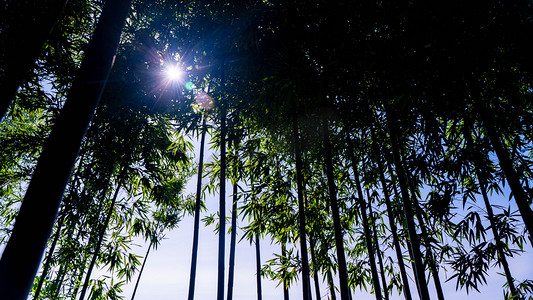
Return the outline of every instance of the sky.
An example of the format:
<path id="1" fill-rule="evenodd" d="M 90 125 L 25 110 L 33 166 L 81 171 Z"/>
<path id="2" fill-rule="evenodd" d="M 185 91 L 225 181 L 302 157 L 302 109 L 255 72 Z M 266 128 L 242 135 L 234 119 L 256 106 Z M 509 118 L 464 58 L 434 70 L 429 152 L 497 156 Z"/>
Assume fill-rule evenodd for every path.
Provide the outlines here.
<path id="1" fill-rule="evenodd" d="M 162 241 L 157 250 L 150 253 L 139 286 L 135 299 L 140 300 L 154 300 L 187 299 L 192 248 L 193 230 L 193 216 L 187 216 L 180 222 L 179 227 L 166 234 L 166 239 Z M 195 299 L 202 300 L 211 300 L 216 299 L 217 283 L 218 237 L 214 232 L 214 225 L 207 227 L 200 223 L 200 233 L 197 276 L 195 294 Z M 257 299 L 256 292 L 255 248 L 247 240 L 237 244 L 236 253 L 235 273 L 233 299 L 240 300 Z M 456 291 L 455 284 L 455 279 L 445 282 L 449 275 L 441 269 L 440 275 L 444 290 L 444 294 L 447 299 L 457 299 L 466 298 L 473 300 L 503 299 L 502 286 L 506 283 L 504 275 L 496 274 L 504 271 L 493 268 L 487 276 L 487 284 L 479 288 L 480 292 L 472 291 L 468 294 L 463 290 Z M 509 260 L 511 272 L 515 278 L 521 281 L 527 279 L 533 279 L 533 250 L 530 244 L 525 244 L 525 253 Z M 283 291 L 281 286 L 277 287 L 277 283 L 264 278 L 262 282 L 263 300 L 283 299 Z M 270 244 L 270 240 L 261 240 L 261 258 L 262 264 L 272 258 L 274 252 L 280 253 L 279 246 Z M 218 210 L 219 195 L 207 195 L 206 204 L 208 212 L 202 212 L 202 217 Z M 374 295 L 367 291 L 356 290 L 353 294 L 353 299 L 363 300 L 376 299 Z M 225 295 L 227 292 L 227 287 L 229 247 L 230 238 L 228 233 L 226 238 L 225 287 Z M 302 299 L 301 287 L 298 282 L 290 289 L 290 299 Z M 123 288 L 125 299 L 130 299 L 136 279 Z M 139 246 L 134 250 L 138 254 L 144 256 L 148 245 L 139 240 Z M 321 287 L 321 299 L 329 299 L 329 292 L 324 282 Z M 194 176 L 186 189 L 188 193 L 194 193 L 196 181 Z M 431 299 L 438 299 L 431 279 L 429 287 Z M 404 299 L 404 296 L 394 291 L 390 299 Z M 207 162 L 212 160 L 212 153 L 209 149 L 206 155 Z M 411 281 L 411 293 L 416 293 L 414 282 Z M 228 182 L 227 189 L 228 200 L 232 189 Z M 227 216 L 230 216 L 230 201 L 227 201 Z M 239 218 L 238 227 L 243 225 Z M 199 149 L 199 145 L 195 144 L 195 149 Z M 313 288 L 313 299 L 317 299 L 314 293 Z M 507 202 L 503 197 L 500 201 Z"/>
<path id="2" fill-rule="evenodd" d="M 192 217 L 187 217 L 181 223 L 180 227 L 167 234 L 167 239 L 162 241 L 158 249 L 150 254 L 135 299 L 142 300 L 158 299 L 162 300 L 179 299 L 187 299 L 192 243 Z M 217 270 L 218 238 L 213 232 L 213 227 L 201 227 L 198 258 L 198 265 L 195 298 L 201 300 L 216 299 L 217 281 Z M 255 256 L 255 248 L 246 241 L 237 244 L 236 252 L 234 300 L 256 299 Z M 455 280 L 444 283 L 444 294 L 449 299 L 469 298 L 479 300 L 502 299 L 502 286 L 505 282 L 505 278 L 492 271 L 489 275 L 487 285 L 480 288 L 481 293 L 471 292 L 468 296 L 465 291 L 455 292 Z M 526 253 L 515 259 L 510 259 L 510 267 L 514 277 L 520 279 L 533 278 L 533 258 L 531 245 L 526 245 Z M 276 288 L 276 283 L 269 280 L 262 279 L 263 299 L 283 299 L 282 287 Z M 278 247 L 270 245 L 268 241 L 261 241 L 261 257 L 263 263 L 271 257 L 273 252 L 279 252 Z M 364 291 L 356 291 L 353 295 L 355 299 L 375 299 L 374 295 Z M 301 286 L 297 285 L 290 289 L 291 299 L 301 299 Z M 130 299 L 134 282 L 124 288 L 125 299 Z M 322 299 L 328 299 L 329 295 L 324 284 L 321 289 Z M 395 291 L 390 299 L 404 299 L 402 295 L 397 295 Z M 432 298 L 437 299 L 432 283 L 429 292 L 433 293 Z M 226 253 L 229 253 L 229 236 L 227 237 Z M 228 259 L 226 259 L 226 286 L 227 278 Z M 139 253 L 143 255 L 146 250 L 145 245 Z M 441 272 L 441 281 L 445 280 L 446 276 Z M 415 288 L 412 284 L 411 291 L 415 292 Z M 215 198 L 210 201 L 215 202 Z"/>
<path id="3" fill-rule="evenodd" d="M 167 233 L 165 238 L 156 250 L 152 250 L 148 258 L 135 299 L 140 300 L 158 300 L 187 299 L 191 258 L 193 233 L 193 217 L 188 215 L 180 222 L 178 227 Z M 216 300 L 217 280 L 218 237 L 214 232 L 214 225 L 207 227 L 200 223 L 200 233 L 195 300 Z M 255 248 L 247 240 L 237 244 L 236 253 L 235 274 L 233 299 L 238 300 L 256 299 L 256 283 Z M 445 283 L 449 276 L 446 271 L 441 269 L 440 274 L 446 299 L 457 299 L 466 298 L 470 300 L 480 300 L 503 299 L 502 288 L 506 281 L 501 269 L 493 268 L 487 276 L 487 284 L 479 288 L 480 292 L 472 291 L 468 294 L 463 290 L 456 291 L 454 279 Z M 533 247 L 528 243 L 523 254 L 509 259 L 510 268 L 513 275 L 517 280 L 533 279 Z M 262 295 L 264 300 L 283 299 L 283 291 L 281 286 L 277 287 L 278 283 L 262 278 Z M 273 253 L 280 253 L 279 246 L 270 244 L 270 239 L 261 240 L 261 260 L 263 264 L 273 257 Z M 202 212 L 202 217 L 218 210 L 218 195 L 206 195 L 207 212 Z M 133 252 L 144 257 L 148 246 L 143 240 L 139 238 L 132 247 Z M 135 275 L 134 279 L 122 288 L 124 299 L 130 299 L 138 275 Z M 356 290 L 353 294 L 353 299 L 364 300 L 376 299 L 374 295 L 367 291 Z M 290 289 L 290 299 L 302 299 L 302 292 L 301 287 L 297 281 Z M 225 293 L 227 293 L 228 262 L 230 237 L 226 236 L 226 264 Z M 320 299 L 329 299 L 329 291 L 326 285 L 322 282 Z M 195 193 L 196 177 L 193 177 L 187 186 L 187 193 Z M 404 296 L 393 290 L 390 300 L 403 300 Z M 432 299 L 437 299 L 434 287 L 431 280 L 429 286 Z M 92 277 L 94 279 L 103 276 L 103 272 L 96 271 Z M 206 157 L 207 162 L 212 161 L 212 152 L 208 150 Z M 232 190 L 228 182 L 226 187 L 228 199 Z M 499 201 L 504 205 L 508 203 L 505 197 L 500 197 Z M 412 280 L 410 284 L 412 293 L 417 293 Z M 230 216 L 230 201 L 227 201 L 227 216 Z M 199 149 L 198 143 L 194 141 L 195 149 Z M 238 226 L 244 225 L 239 218 Z M 313 300 L 317 299 L 313 290 Z M 237 240 L 241 239 L 238 233 Z M 515 201 L 510 201 L 513 206 Z"/>

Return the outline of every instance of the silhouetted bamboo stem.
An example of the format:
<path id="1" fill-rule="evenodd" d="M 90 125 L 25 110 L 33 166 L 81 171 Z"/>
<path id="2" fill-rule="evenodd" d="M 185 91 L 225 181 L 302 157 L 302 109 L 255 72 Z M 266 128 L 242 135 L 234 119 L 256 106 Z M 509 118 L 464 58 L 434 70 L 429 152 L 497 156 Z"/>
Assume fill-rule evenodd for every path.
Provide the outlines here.
<path id="1" fill-rule="evenodd" d="M 302 277 L 303 300 L 310 300 L 310 291 L 309 272 L 307 247 L 306 238 L 306 230 L 305 209 L 303 191 L 303 186 L 302 163 L 299 134 L 296 114 L 294 114 L 292 119 L 293 139 L 294 149 L 296 164 L 297 186 L 299 225 L 300 247 L 302 266 Z"/>
<path id="2" fill-rule="evenodd" d="M 327 277 L 328 285 L 330 293 L 331 300 L 336 300 L 336 296 L 335 287 L 332 274 L 331 267 L 328 267 L 327 273 Z"/>
<path id="3" fill-rule="evenodd" d="M 377 162 L 379 174 L 379 179 L 382 186 L 382 191 L 385 201 L 388 217 L 390 230 L 392 235 L 394 247 L 400 270 L 400 274 L 402 279 L 403 286 L 404 296 L 406 300 L 412 300 L 408 279 L 405 267 L 404 260 L 400 245 L 399 240 L 397 233 L 397 229 L 395 221 L 395 217 L 392 208 L 389 191 L 386 183 L 385 176 L 385 172 L 377 144 L 373 142 L 372 144 L 372 149 Z M 377 141 L 375 134 L 373 126 L 371 129 L 372 139 L 373 141 Z"/>
<path id="4" fill-rule="evenodd" d="M 204 158 L 205 142 L 206 130 L 207 132 L 206 123 L 206 116 L 204 111 L 202 118 L 202 123 L 200 145 L 199 161 L 197 179 L 195 209 L 193 231 L 193 242 L 191 263 L 190 276 L 188 295 L 188 300 L 193 300 L 194 298 L 195 284 L 198 252 L 199 234 L 200 209 L 201 203 L 202 186 L 203 168 Z"/>
<path id="5" fill-rule="evenodd" d="M 511 274 L 505 254 L 503 250 L 503 244 L 500 238 L 497 228 L 494 213 L 487 194 L 487 183 L 485 177 L 482 176 L 480 169 L 481 169 L 478 161 L 475 158 L 473 161 L 475 173 L 477 177 L 480 186 L 479 188 L 482 195 L 490 224 L 491 229 L 495 240 L 498 256 L 498 261 L 502 266 L 504 270 L 505 275 L 512 297 L 518 297 L 518 293 L 514 284 L 514 280 Z M 465 126 L 464 136 L 465 136 L 468 146 L 473 147 L 473 143 L 469 126 Z"/>
<path id="6" fill-rule="evenodd" d="M 313 275 L 314 283 L 316 298 L 317 300 L 321 298 L 321 297 L 318 272 L 318 266 L 316 261 L 315 252 L 315 244 L 316 244 L 312 235 L 311 233 L 310 235 L 310 245 L 311 259 L 313 266 Z"/>
<path id="7" fill-rule="evenodd" d="M 260 244 L 260 233 L 256 231 L 255 238 L 255 242 L 256 262 L 256 280 L 257 294 L 257 298 L 258 300 L 262 300 L 262 295 L 261 274 L 261 265 Z"/>
<path id="8" fill-rule="evenodd" d="M 420 249 L 420 244 L 414 221 L 414 216 L 408 190 L 407 178 L 403 166 L 400 154 L 400 148 L 397 131 L 397 125 L 388 103 L 385 107 L 386 112 L 386 116 L 393 155 L 393 159 L 400 186 L 400 190 L 403 202 L 404 211 L 410 242 L 415 268 L 415 276 L 418 283 L 417 285 L 419 294 L 421 300 L 430 300 L 429 293 L 427 287 L 425 277 L 425 270 Z"/>
<path id="9" fill-rule="evenodd" d="M 372 238 L 370 230 L 370 224 L 368 219 L 366 207 L 367 203 L 364 199 L 360 181 L 359 177 L 359 173 L 357 169 L 357 163 L 355 159 L 353 142 L 348 135 L 346 135 L 349 145 L 349 155 L 353 174 L 356 188 L 358 196 L 358 201 L 360 208 L 365 239 L 371 270 L 373 287 L 374 287 L 375 296 L 377 300 L 381 300 L 382 296 L 381 291 L 374 253 L 374 248 L 372 242 Z"/>
<path id="10" fill-rule="evenodd" d="M 436 263 L 434 259 L 433 252 L 431 246 L 428 240 L 429 235 L 428 234 L 424 217 L 423 217 L 421 209 L 418 203 L 418 197 L 414 185 L 414 180 L 412 179 L 408 182 L 410 182 L 410 186 L 412 198 L 412 202 L 414 206 L 415 210 L 415 214 L 418 220 L 419 226 L 421 230 L 422 234 L 424 238 L 423 242 L 424 242 L 426 250 L 426 262 L 430 269 L 433 279 L 437 293 L 438 300 L 444 300 L 444 296 Z"/>
<path id="11" fill-rule="evenodd" d="M 34 65 L 48 37 L 52 31 L 68 1 L 66 0 L 43 0 L 33 2 L 15 1 L 11 2 L 5 15 L 13 18 L 9 26 L 0 31 L 0 38 L 6 45 L 0 58 L 0 121 L 1 123 L 19 88 Z M 30 15 L 29 12 L 38 13 Z M 28 7 L 28 5 L 36 7 Z"/>
<path id="12" fill-rule="evenodd" d="M 89 258 L 89 250 L 87 245 L 87 250 L 82 253 L 81 265 L 78 269 L 74 271 L 74 275 L 78 274 L 73 288 L 70 289 L 74 291 L 70 294 L 72 299 L 76 299 L 77 293 L 81 286 L 81 282 L 85 274 L 87 261 Z M 89 246 L 93 241 L 93 240 L 97 240 L 98 236 L 97 227 L 95 226 L 91 231 L 88 243 Z M 100 212 L 102 209 L 105 197 L 99 201 L 98 209 L 95 211 Z M 73 240 L 78 240 L 83 231 L 84 230 L 80 229 L 75 239 Z M 83 224 L 87 224 L 86 223 L 87 219 L 86 217 Z M 99 219 L 99 214 L 97 214 L 96 219 Z M 62 276 L 66 275 L 63 272 Z M 83 225 L 79 228 L 83 228 Z M 78 271 L 79 270 L 79 275 Z"/>
<path id="13" fill-rule="evenodd" d="M 334 179 L 330 137 L 329 134 L 328 121 L 324 118 L 322 126 L 322 134 L 324 142 L 325 153 L 326 173 L 328 187 L 328 191 L 330 203 L 333 222 L 336 248 L 339 272 L 339 282 L 342 300 L 349 300 L 351 296 L 348 284 L 348 278 L 347 267 L 344 248 L 344 241 L 340 219 L 340 214 L 337 201 L 336 186 Z"/>
<path id="14" fill-rule="evenodd" d="M 80 295 L 79 300 L 84 300 L 85 295 L 88 288 L 91 275 L 94 267 L 104 239 L 106 230 L 109 225 L 111 218 L 115 208 L 116 201 L 118 197 L 119 192 L 122 187 L 123 181 L 125 176 L 125 172 L 124 168 L 121 172 L 117 186 L 108 209 L 105 221 L 98 237 L 98 240 L 86 274 L 85 280 Z"/>
<path id="15" fill-rule="evenodd" d="M 379 243 L 375 221 L 373 214 L 371 197 L 368 190 L 366 190 L 367 197 L 368 201 L 369 213 L 370 220 L 372 227 L 374 243 L 375 243 L 376 255 L 378 259 L 378 264 L 380 269 L 380 273 L 383 286 L 385 300 L 389 300 L 389 296 L 383 263 L 381 252 L 379 247 Z"/>
<path id="16" fill-rule="evenodd" d="M 70 177 L 81 144 L 99 101 L 111 70 L 123 27 L 131 5 L 131 0 L 107 0 L 92 38 L 87 47 L 77 76 L 73 83 L 61 112 L 55 123 L 49 136 L 44 145 L 15 222 L 12 233 L 0 260 L 0 299 L 26 299 L 31 289 L 56 218 L 65 189 Z"/>
<path id="17" fill-rule="evenodd" d="M 533 211 L 532 211 L 526 194 L 520 182 L 519 176 L 513 166 L 513 162 L 502 138 L 495 125 L 490 121 L 490 118 L 487 114 L 484 109 L 480 109 L 480 115 L 481 115 L 484 127 L 494 149 L 499 161 L 499 163 L 511 190 L 516 203 L 525 225 L 530 235 L 533 236 Z"/>
<path id="18" fill-rule="evenodd" d="M 220 176 L 219 199 L 219 231 L 218 260 L 217 300 L 224 300 L 224 286 L 225 264 L 225 246 L 226 224 L 226 146 L 226 108 L 221 98 L 220 100 L 219 106 L 220 110 L 221 123 L 220 132 Z M 221 85 L 224 86 L 225 82 L 224 65 L 223 61 L 221 68 Z"/>
<path id="19" fill-rule="evenodd" d="M 283 290 L 284 300 L 289 300 L 289 289 L 286 277 L 286 273 L 285 269 L 281 272 L 283 272 Z M 282 264 L 285 264 L 286 262 L 286 257 L 287 253 L 286 249 L 285 242 L 282 242 L 281 250 L 282 256 Z"/>
<path id="20" fill-rule="evenodd" d="M 237 203 L 238 199 L 237 195 L 238 191 L 238 187 L 237 183 L 233 183 L 233 198 L 231 223 L 230 249 L 228 283 L 227 300 L 232 300 L 233 292 L 234 273 L 236 242 L 236 236 L 237 222 L 236 224 L 237 216 Z"/>
<path id="21" fill-rule="evenodd" d="M 480 188 L 482 195 L 493 234 L 496 244 L 498 255 L 499 263 L 502 265 L 511 294 L 511 296 L 518 298 L 518 293 L 516 289 L 512 275 L 507 261 L 506 256 L 503 250 L 503 243 L 499 235 L 496 225 L 495 218 L 486 190 L 486 184 L 480 182 Z M 476 169 L 478 179 L 480 175 L 478 170 Z"/>
<path id="22" fill-rule="evenodd" d="M 44 264 L 42 273 L 34 293 L 34 297 L 33 298 L 34 300 L 39 299 L 41 290 L 45 279 L 47 277 L 50 267 L 51 259 L 60 236 L 63 225 L 64 217 L 65 219 L 65 214 L 61 214 L 61 216 L 57 223 L 56 233 L 55 234 Z"/>
<path id="23" fill-rule="evenodd" d="M 146 253 L 138 276 L 136 282 L 132 295 L 131 300 L 134 300 L 138 286 L 140 282 L 141 277 L 144 270 L 147 259 L 153 244 L 153 240 L 151 238 L 149 246 Z"/>
<path id="24" fill-rule="evenodd" d="M 414 263 L 414 255 L 412 249 L 412 247 L 409 240 L 407 240 L 407 247 L 410 260 L 411 264 L 412 270 L 415 270 L 416 267 Z M 398 191 L 396 184 L 397 183 L 393 183 L 392 185 L 395 198 L 398 199 L 400 199 L 401 198 Z M 420 288 L 418 287 L 419 283 L 416 279 L 414 280 L 418 291 Z M 402 226 L 406 231 L 406 222 L 402 222 Z"/>

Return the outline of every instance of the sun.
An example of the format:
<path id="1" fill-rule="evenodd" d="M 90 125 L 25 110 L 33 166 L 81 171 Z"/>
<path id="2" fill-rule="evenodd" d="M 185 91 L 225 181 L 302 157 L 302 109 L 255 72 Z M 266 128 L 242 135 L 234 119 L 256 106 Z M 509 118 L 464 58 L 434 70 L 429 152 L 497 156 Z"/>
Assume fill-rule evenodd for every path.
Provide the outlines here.
<path id="1" fill-rule="evenodd" d="M 170 81 L 177 82 L 182 81 L 185 73 L 179 67 L 175 65 L 171 65 L 166 68 L 165 71 L 166 78 Z"/>

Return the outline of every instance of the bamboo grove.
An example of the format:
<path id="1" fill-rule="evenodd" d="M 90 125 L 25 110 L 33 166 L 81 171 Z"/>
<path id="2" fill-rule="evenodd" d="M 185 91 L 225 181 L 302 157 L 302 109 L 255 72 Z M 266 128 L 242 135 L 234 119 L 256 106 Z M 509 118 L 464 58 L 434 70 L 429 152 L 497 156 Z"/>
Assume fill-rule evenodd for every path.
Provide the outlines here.
<path id="1" fill-rule="evenodd" d="M 302 299 L 357 299 L 360 293 L 372 293 L 376 299 L 447 299 L 444 284 L 475 294 L 491 275 L 503 277 L 500 299 L 530 299 L 533 294 L 533 279 L 516 276 L 508 261 L 532 251 L 533 59 L 529 41 L 533 33 L 533 4 L 528 0 L 492 1 L 331 1 L 87 0 L 6 0 L 0 9 L 0 242 L 4 251 L 0 260 L 0 299 L 122 299 L 122 287 L 130 281 L 142 286 L 141 276 L 148 256 L 185 215 L 194 215 L 193 251 L 189 273 L 188 299 L 194 299 L 200 222 L 216 226 L 219 242 L 217 300 L 234 298 L 235 243 L 247 241 L 255 246 L 258 299 L 262 299 L 261 282 L 267 279 L 277 282 L 285 300 L 298 281 Z M 204 200 L 207 193 L 219 196 L 219 210 L 206 212 Z M 261 261 L 261 243 L 271 243 L 279 250 L 267 261 Z M 170 80 L 164 73 L 169 64 L 183 69 L 183 80 Z M 147 242 L 144 258 L 131 251 L 135 238 Z M 204 153 L 210 138 L 214 161 L 204 161 Z M 198 182 L 195 192 L 185 190 L 186 181 Z M 95 269 L 106 270 L 108 276 L 95 277 Z M 227 232 L 231 245 L 228 254 L 224 248 Z M 191 141 L 200 138 L 200 146 L 195 150 Z"/>

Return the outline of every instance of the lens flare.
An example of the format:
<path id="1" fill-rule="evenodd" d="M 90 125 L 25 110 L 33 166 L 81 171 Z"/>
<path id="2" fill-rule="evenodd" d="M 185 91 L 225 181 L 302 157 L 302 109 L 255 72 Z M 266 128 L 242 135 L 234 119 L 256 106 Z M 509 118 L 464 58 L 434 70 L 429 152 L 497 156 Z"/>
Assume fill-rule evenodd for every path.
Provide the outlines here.
<path id="1" fill-rule="evenodd" d="M 208 110 L 214 107 L 214 103 L 212 99 L 207 93 L 203 92 L 199 92 L 195 97 L 195 98 L 197 105 L 204 109 Z"/>

